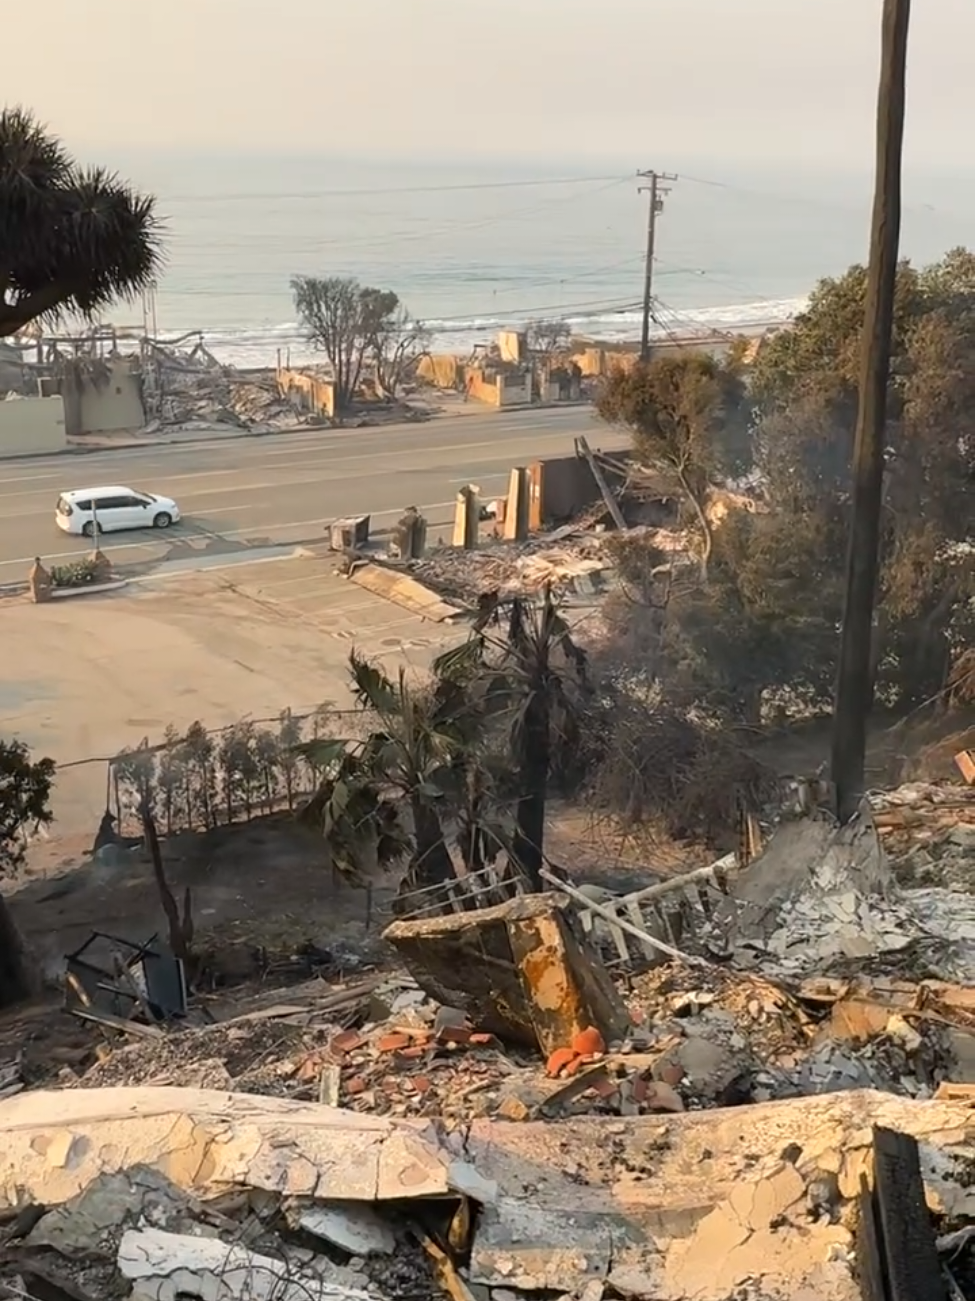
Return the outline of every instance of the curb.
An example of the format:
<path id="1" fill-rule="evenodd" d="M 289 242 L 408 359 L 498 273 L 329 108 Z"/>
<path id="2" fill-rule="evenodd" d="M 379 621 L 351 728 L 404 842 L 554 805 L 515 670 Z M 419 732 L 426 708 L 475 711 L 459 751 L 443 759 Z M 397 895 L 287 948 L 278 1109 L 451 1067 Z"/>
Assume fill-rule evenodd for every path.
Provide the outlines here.
<path id="1" fill-rule="evenodd" d="M 100 584 L 84 584 L 73 587 L 54 588 L 51 593 L 51 600 L 61 600 L 85 595 L 105 593 L 120 590 L 128 585 L 129 580 L 123 578 Z"/>
<path id="2" fill-rule="evenodd" d="M 51 600 L 62 600 L 78 596 L 90 594 L 100 594 L 120 590 L 129 585 L 130 578 L 120 578 L 107 583 L 93 584 L 85 584 L 73 587 L 53 588 L 51 594 Z M 25 595 L 29 592 L 30 586 L 28 582 L 24 582 L 0 584 L 0 599 L 15 597 Z"/>

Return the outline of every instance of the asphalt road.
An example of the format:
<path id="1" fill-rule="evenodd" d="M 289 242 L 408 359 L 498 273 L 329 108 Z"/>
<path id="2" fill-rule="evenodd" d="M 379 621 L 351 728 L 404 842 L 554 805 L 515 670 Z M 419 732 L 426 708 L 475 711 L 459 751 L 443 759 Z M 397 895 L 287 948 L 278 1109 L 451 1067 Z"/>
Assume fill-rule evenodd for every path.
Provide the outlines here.
<path id="1" fill-rule="evenodd" d="M 592 445 L 608 449 L 622 446 L 621 437 L 596 420 L 587 407 L 447 416 L 419 425 L 334 431 L 309 430 L 262 437 L 235 438 L 0 462 L 0 584 L 22 579 L 36 555 L 49 565 L 66 563 L 90 551 L 90 542 L 64 534 L 55 524 L 55 504 L 61 491 L 112 483 L 173 497 L 183 511 L 183 522 L 164 533 L 148 531 L 105 534 L 102 548 L 116 564 L 149 565 L 206 556 L 322 539 L 324 525 L 337 517 L 370 512 L 376 528 L 388 527 L 408 505 L 418 505 L 430 522 L 431 542 L 448 530 L 458 487 L 473 481 L 489 499 L 505 491 L 511 467 L 544 457 L 571 454 L 575 435 L 585 434 Z"/>

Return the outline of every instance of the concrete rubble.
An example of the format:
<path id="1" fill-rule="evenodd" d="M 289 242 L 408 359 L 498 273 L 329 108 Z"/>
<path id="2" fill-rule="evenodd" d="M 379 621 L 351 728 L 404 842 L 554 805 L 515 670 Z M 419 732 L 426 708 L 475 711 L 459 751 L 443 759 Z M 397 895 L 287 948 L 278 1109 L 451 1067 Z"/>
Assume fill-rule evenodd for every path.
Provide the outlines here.
<path id="1" fill-rule="evenodd" d="M 118 1089 L 72 1094 L 36 1092 L 0 1103 L 0 1205 L 34 1225 L 7 1244 L 0 1269 L 27 1279 L 32 1268 L 64 1281 L 70 1297 L 96 1297 L 130 1284 L 130 1295 L 161 1301 L 281 1296 L 359 1301 L 442 1295 L 498 1301 L 524 1296 L 699 1298 L 858 1298 L 854 1261 L 857 1198 L 877 1125 L 920 1139 L 930 1212 L 952 1232 L 975 1217 L 975 1111 L 968 1100 L 916 1102 L 868 1091 L 660 1117 L 590 1118 L 517 1124 L 482 1119 L 453 1132 L 441 1124 L 352 1117 L 333 1108 L 182 1089 Z"/>
<path id="2" fill-rule="evenodd" d="M 842 830 L 824 813 L 783 817 L 749 866 L 725 871 L 726 861 L 621 897 L 609 890 L 549 894 L 388 927 L 385 939 L 407 970 L 366 971 L 354 980 L 194 994 L 186 1023 L 111 1028 L 44 1079 L 19 1062 L 5 1073 L 21 1091 L 0 1101 L 1 1276 L 40 1301 L 31 1270 L 62 1280 L 72 1301 L 126 1293 L 159 1301 L 237 1296 L 370 1299 L 451 1295 L 453 1301 L 515 1301 L 540 1295 L 594 1301 L 651 1296 L 659 1301 L 860 1297 L 855 1265 L 859 1190 L 876 1126 L 919 1138 L 926 1198 L 939 1233 L 951 1245 L 952 1279 L 974 1279 L 975 1145 L 975 877 L 952 867 L 952 884 L 904 868 L 919 855 L 975 863 L 975 791 L 953 785 L 883 793 Z M 657 903 L 709 891 L 672 952 L 623 965 L 617 952 L 598 953 L 578 911 L 590 895 L 639 935 L 651 933 Z"/>
<path id="3" fill-rule="evenodd" d="M 880 840 L 871 809 L 865 803 L 854 821 L 839 829 L 828 816 L 814 816 L 780 824 L 762 855 L 739 875 L 720 914 L 724 945 L 739 966 L 759 965 L 767 973 L 788 976 L 826 973 L 879 958 L 908 970 L 921 953 L 927 972 L 947 981 L 967 981 L 975 969 L 975 897 L 942 889 L 902 889 Z"/>
<path id="4" fill-rule="evenodd" d="M 228 1245 L 218 1239 L 182 1234 L 172 1234 L 152 1227 L 125 1231 L 118 1246 L 118 1269 L 123 1278 L 133 1283 L 131 1296 L 153 1301 L 175 1301 L 182 1296 L 200 1297 L 202 1301 L 234 1301 L 245 1296 L 255 1301 L 376 1301 L 378 1294 L 331 1280 L 310 1269 L 297 1268 L 290 1260 L 261 1255 L 238 1245 Z"/>
<path id="5" fill-rule="evenodd" d="M 336 987 L 323 980 L 250 996 L 197 996 L 189 1024 L 116 1034 L 111 1051 L 90 1049 L 56 1071 L 36 1075 L 28 1082 L 74 1090 L 121 1085 L 187 1085 L 305 1102 L 324 1101 L 354 1112 L 397 1117 L 438 1117 L 462 1124 L 472 1118 L 652 1114 L 864 1087 L 929 1099 L 943 1082 L 975 1083 L 975 1001 L 964 996 L 973 971 L 965 921 L 974 896 L 898 885 L 868 820 L 839 835 L 825 818 L 783 822 L 759 858 L 711 895 L 714 907 L 686 925 L 683 954 L 622 974 L 622 1002 L 607 977 L 606 958 L 567 930 L 556 895 L 422 922 L 395 922 L 386 935 L 411 972 L 382 973 Z M 654 916 L 622 897 L 626 917 L 643 919 L 643 934 L 652 935 Z"/>
<path id="6" fill-rule="evenodd" d="M 950 784 L 940 785 L 923 782 L 913 782 L 892 791 L 877 792 L 872 798 L 874 818 L 897 881 L 904 886 L 941 888 L 964 895 L 971 893 L 975 860 L 975 789 Z"/>

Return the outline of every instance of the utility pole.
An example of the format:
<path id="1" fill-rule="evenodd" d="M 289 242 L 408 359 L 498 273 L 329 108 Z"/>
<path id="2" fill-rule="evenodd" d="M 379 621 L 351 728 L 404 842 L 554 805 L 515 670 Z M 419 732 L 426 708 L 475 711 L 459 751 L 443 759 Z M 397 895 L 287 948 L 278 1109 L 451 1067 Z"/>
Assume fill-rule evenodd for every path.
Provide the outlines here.
<path id="1" fill-rule="evenodd" d="M 873 619 L 879 563 L 887 397 L 901 213 L 901 181 L 910 0 L 885 0 L 882 23 L 882 53 L 877 115 L 876 174 L 859 386 L 859 399 L 853 462 L 852 510 L 841 643 L 834 701 L 831 771 L 840 821 L 845 822 L 856 812 L 864 790 L 866 738 L 873 693 L 872 650 Z"/>
<path id="2" fill-rule="evenodd" d="M 658 216 L 663 212 L 665 196 L 670 193 L 670 187 L 661 182 L 674 182 L 679 178 L 675 175 L 648 170 L 636 174 L 647 184 L 638 184 L 638 193 L 649 192 L 649 197 L 642 322 L 640 358 L 642 362 L 648 361 L 650 353 L 649 337 L 652 303 L 653 268 L 655 253 L 656 221 Z"/>

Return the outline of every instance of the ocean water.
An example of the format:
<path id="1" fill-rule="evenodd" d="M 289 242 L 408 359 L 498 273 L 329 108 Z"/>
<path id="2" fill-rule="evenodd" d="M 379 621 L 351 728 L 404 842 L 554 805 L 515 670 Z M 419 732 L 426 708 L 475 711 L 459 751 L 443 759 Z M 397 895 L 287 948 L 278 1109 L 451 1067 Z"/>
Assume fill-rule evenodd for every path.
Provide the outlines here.
<path id="1" fill-rule="evenodd" d="M 639 337 L 647 205 L 633 170 L 618 162 L 584 168 L 360 163 L 322 158 L 140 157 L 110 160 L 135 183 L 155 193 L 166 224 L 166 264 L 156 295 L 156 323 L 166 337 L 197 330 L 220 359 L 240 365 L 272 365 L 280 349 L 298 363 L 312 357 L 295 317 L 289 281 L 294 274 L 357 276 L 362 282 L 395 290 L 410 310 L 433 330 L 437 350 L 466 351 L 503 328 L 516 328 L 532 318 L 564 318 L 579 333 L 612 341 Z M 658 224 L 655 270 L 655 332 L 678 334 L 699 326 L 725 331 L 785 320 L 802 308 L 812 284 L 866 257 L 871 177 L 745 172 L 726 162 L 719 167 L 696 163 L 674 181 Z M 905 188 L 903 254 L 923 263 L 970 239 L 975 223 L 975 178 L 908 175 Z M 118 326 L 143 323 L 139 309 L 121 309 L 112 317 Z"/>

